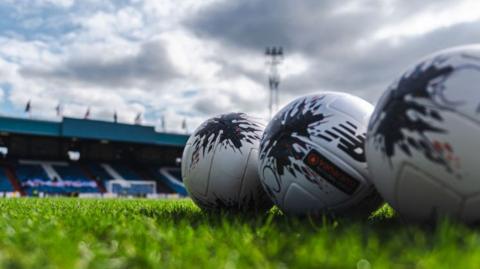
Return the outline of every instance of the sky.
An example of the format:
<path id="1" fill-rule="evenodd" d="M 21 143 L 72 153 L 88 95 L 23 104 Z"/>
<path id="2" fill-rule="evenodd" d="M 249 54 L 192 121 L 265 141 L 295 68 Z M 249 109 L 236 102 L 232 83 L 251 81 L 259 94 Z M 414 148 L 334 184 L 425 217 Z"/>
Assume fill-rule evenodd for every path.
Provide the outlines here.
<path id="1" fill-rule="evenodd" d="M 201 0 L 1 0 L 0 5 L 0 116 L 28 117 L 24 111 L 26 103 L 31 100 L 32 118 L 59 121 L 54 107 L 62 103 L 64 116 L 82 118 L 89 106 L 92 119 L 111 120 L 116 110 L 119 122 L 133 123 L 136 115 L 142 112 L 144 124 L 160 128 L 162 119 L 166 119 L 166 129 L 170 132 L 182 132 L 182 122 L 185 118 L 190 131 L 207 118 L 223 113 L 241 112 L 267 119 L 268 113 L 267 68 L 263 54 L 266 46 L 283 46 L 286 57 L 281 65 L 280 107 L 297 97 L 322 91 L 342 91 L 357 95 L 374 104 L 385 89 L 411 65 L 423 57 L 438 50 L 455 46 L 480 42 L 480 0 L 427 0 L 423 1 L 403 0 Z"/>

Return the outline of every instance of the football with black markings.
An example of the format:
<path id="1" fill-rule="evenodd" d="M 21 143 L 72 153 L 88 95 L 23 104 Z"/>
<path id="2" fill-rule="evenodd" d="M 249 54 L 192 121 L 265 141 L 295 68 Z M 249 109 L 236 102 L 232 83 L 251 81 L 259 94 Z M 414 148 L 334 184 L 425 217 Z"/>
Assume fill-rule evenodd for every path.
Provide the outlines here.
<path id="1" fill-rule="evenodd" d="M 319 94 L 298 98 L 289 104 L 276 114 L 267 126 L 261 140 L 259 157 L 260 161 L 259 172 L 263 186 L 276 205 L 286 213 L 319 215 L 324 214 L 342 215 L 351 214 L 365 216 L 378 207 L 382 201 L 369 179 L 364 149 L 364 145 L 368 120 L 373 110 L 373 106 L 360 98 L 348 94 L 332 92 L 324 92 Z"/>
<path id="2" fill-rule="evenodd" d="M 264 128 L 264 124 L 258 120 L 241 113 L 231 113 L 217 116 L 205 121 L 190 137 L 183 152 L 182 163 L 182 177 L 189 195 L 196 204 L 204 210 L 258 211 L 257 212 L 265 211 L 273 205 L 261 186 L 258 174 L 258 150 L 260 138 Z"/>
<path id="3" fill-rule="evenodd" d="M 389 87 L 380 100 L 369 123 L 366 147 L 367 159 L 373 177 L 372 179 L 378 190 L 388 203 L 407 219 L 415 221 L 434 221 L 440 217 L 446 216 L 467 222 L 478 222 L 480 218 L 480 165 L 479 161 L 480 139 L 480 45 L 473 45 L 446 50 L 432 54 L 414 65 Z"/>

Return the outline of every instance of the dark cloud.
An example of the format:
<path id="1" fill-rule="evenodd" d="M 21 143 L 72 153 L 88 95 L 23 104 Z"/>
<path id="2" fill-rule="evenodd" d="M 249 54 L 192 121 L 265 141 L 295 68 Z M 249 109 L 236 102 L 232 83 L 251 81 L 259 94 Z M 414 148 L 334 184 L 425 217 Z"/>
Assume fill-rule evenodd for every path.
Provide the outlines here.
<path id="1" fill-rule="evenodd" d="M 298 94 L 309 92 L 316 89 L 341 90 L 352 92 L 363 91 L 370 101 L 375 101 L 384 90 L 410 66 L 418 61 L 423 57 L 433 52 L 451 47 L 474 43 L 480 43 L 480 22 L 458 24 L 454 26 L 440 29 L 424 35 L 408 38 L 395 45 L 387 40 L 376 43 L 364 53 L 349 54 L 338 54 L 338 59 L 326 62 L 316 62 L 306 73 L 288 79 L 283 82 L 283 89 Z"/>
<path id="2" fill-rule="evenodd" d="M 40 78 L 66 80 L 72 80 L 84 83 L 112 87 L 118 87 L 143 86 L 150 88 L 156 83 L 163 83 L 177 76 L 177 72 L 172 64 L 164 47 L 158 42 L 147 42 L 142 45 L 139 53 L 135 55 L 122 57 L 111 60 L 104 60 L 110 58 L 97 55 L 85 58 L 79 58 L 73 55 L 65 62 L 51 70 L 35 69 L 27 67 L 22 68 L 20 72 L 23 76 Z"/>
<path id="3" fill-rule="evenodd" d="M 186 25 L 201 38 L 214 39 L 226 46 L 241 50 L 262 51 L 266 45 L 283 45 L 287 54 L 300 53 L 312 63 L 308 71 L 288 78 L 282 82 L 281 91 L 288 95 L 296 95 L 319 90 L 337 90 L 358 93 L 374 102 L 384 89 L 411 64 L 422 56 L 447 47 L 480 41 L 480 22 L 465 23 L 439 29 L 423 35 L 401 38 L 397 44 L 390 40 L 372 40 L 374 33 L 383 27 L 403 21 L 409 16 L 426 12 L 444 11 L 452 2 L 447 0 L 435 1 L 381 1 L 377 0 L 357 1 L 321 1 L 311 0 L 299 1 L 277 0 L 247 0 L 243 1 L 233 1 L 213 6 L 187 21 Z M 241 72 L 259 83 L 263 83 L 264 77 L 244 71 L 227 62 L 227 71 Z M 356 45 L 361 41 L 367 41 L 363 49 Z M 356 7 L 348 10 L 348 6 L 356 3 Z"/>
<path id="4" fill-rule="evenodd" d="M 224 42 L 228 45 L 240 47 L 245 47 L 256 50 L 262 50 L 266 45 L 280 44 L 292 50 L 309 48 L 314 50 L 318 45 L 318 41 L 326 42 L 334 42 L 352 34 L 348 23 L 340 18 L 333 20 L 338 20 L 334 29 L 326 27 L 331 25 L 332 20 L 327 13 L 336 6 L 335 1 L 319 1 L 309 0 L 305 1 L 271 0 L 261 1 L 248 0 L 244 1 L 231 1 L 214 6 L 185 23 L 201 37 L 214 38 Z"/>
<path id="5" fill-rule="evenodd" d="M 291 51 L 328 52 L 339 46 L 351 45 L 351 42 L 370 35 L 373 31 L 389 23 L 394 23 L 402 20 L 406 17 L 421 11 L 444 9 L 446 4 L 451 4 L 450 0 L 430 1 L 390 1 L 370 0 L 364 1 L 306 0 L 300 1 L 278 0 L 245 0 L 243 1 L 229 1 L 213 6 L 185 22 L 190 28 L 201 37 L 214 38 L 222 41 L 231 46 L 246 47 L 257 50 L 273 44 L 281 44 Z M 388 1 L 393 5 L 393 13 L 389 12 Z M 346 11 L 352 5 L 357 7 Z"/>

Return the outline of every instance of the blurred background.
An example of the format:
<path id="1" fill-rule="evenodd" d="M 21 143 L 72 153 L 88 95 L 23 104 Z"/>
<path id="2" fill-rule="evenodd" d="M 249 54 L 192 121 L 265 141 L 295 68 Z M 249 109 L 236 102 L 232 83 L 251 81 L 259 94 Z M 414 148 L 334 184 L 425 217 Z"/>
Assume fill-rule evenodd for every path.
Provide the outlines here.
<path id="1" fill-rule="evenodd" d="M 240 0 L 123 0 L 119 1 L 67 0 L 3 0 L 0 5 L 0 114 L 10 117 L 24 117 L 60 121 L 62 116 L 152 125 L 158 130 L 184 133 L 192 130 L 202 121 L 213 115 L 233 111 L 241 111 L 267 119 L 269 114 L 269 87 L 267 58 L 264 50 L 270 46 L 281 46 L 284 54 L 283 61 L 278 66 L 278 73 L 281 79 L 278 102 L 280 107 L 295 97 L 321 90 L 346 91 L 360 96 L 373 103 L 393 80 L 420 57 L 436 50 L 460 44 L 479 42 L 480 36 L 480 2 L 473 0 L 454 1 L 444 0 L 411 1 L 399 0 L 334 1 Z"/>

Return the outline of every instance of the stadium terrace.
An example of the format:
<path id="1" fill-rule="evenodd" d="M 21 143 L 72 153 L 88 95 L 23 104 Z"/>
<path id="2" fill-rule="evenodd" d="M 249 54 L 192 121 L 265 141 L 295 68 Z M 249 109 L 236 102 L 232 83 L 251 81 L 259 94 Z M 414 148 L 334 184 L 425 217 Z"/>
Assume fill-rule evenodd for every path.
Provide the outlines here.
<path id="1" fill-rule="evenodd" d="M 5 197 L 26 196 L 69 196 L 92 197 L 114 197 L 121 196 L 144 197 L 185 196 L 186 192 L 182 182 L 178 163 L 188 136 L 177 134 L 158 132 L 153 127 L 82 119 L 65 118 L 60 122 L 55 122 L 5 117 L 0 117 L 0 195 Z"/>

